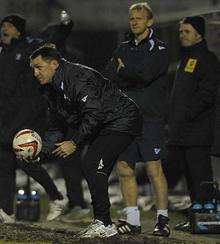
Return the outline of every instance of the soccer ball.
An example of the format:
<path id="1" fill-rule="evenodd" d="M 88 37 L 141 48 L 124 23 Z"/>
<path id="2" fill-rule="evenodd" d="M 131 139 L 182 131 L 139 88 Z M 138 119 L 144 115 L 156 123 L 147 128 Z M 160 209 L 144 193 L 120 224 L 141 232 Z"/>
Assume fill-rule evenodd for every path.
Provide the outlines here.
<path id="1" fill-rule="evenodd" d="M 15 135 L 15 136 L 13 140 L 13 149 L 17 157 L 17 158 L 22 159 L 30 160 L 36 158 L 36 157 L 40 152 L 42 148 L 42 141 L 40 136 L 34 131 L 30 129 L 25 129 L 20 131 Z"/>

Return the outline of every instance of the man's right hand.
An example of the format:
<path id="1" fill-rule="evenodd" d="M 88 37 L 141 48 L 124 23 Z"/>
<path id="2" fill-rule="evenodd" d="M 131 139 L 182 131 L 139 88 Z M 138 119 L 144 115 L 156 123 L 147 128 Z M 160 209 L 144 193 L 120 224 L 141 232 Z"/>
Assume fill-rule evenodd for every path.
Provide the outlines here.
<path id="1" fill-rule="evenodd" d="M 120 69 L 125 67 L 124 63 L 122 62 L 121 58 L 116 59 L 118 60 L 117 74 L 119 72 L 120 70 Z"/>

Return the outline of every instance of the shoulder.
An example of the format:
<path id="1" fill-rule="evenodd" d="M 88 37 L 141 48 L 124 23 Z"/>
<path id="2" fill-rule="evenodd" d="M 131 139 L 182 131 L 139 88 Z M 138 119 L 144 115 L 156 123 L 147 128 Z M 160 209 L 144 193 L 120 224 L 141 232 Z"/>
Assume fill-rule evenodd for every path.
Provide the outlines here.
<path id="1" fill-rule="evenodd" d="M 98 75 L 98 72 L 92 68 L 91 68 L 87 66 L 76 63 L 72 63 L 67 61 L 65 63 L 65 76 L 67 77 L 75 80 L 75 83 L 86 82 L 91 79 L 91 78 L 96 76 L 96 72 Z"/>
<path id="2" fill-rule="evenodd" d="M 29 53 L 40 47 L 40 46 L 44 44 L 43 43 L 42 39 L 37 39 L 30 37 L 25 37 L 21 43 L 20 44 L 18 48 L 19 48 L 25 52 Z"/>
<path id="3" fill-rule="evenodd" d="M 119 52 L 127 49 L 130 47 L 131 40 L 127 41 L 124 41 L 119 44 L 115 51 L 115 52 Z"/>
<path id="4" fill-rule="evenodd" d="M 163 52 L 168 52 L 168 48 L 167 44 L 158 38 L 154 36 L 155 37 L 150 38 L 149 41 L 150 47 L 148 47 L 154 51 Z"/>
<path id="5" fill-rule="evenodd" d="M 90 67 L 75 63 L 67 63 L 65 66 L 65 75 L 64 82 L 68 88 L 68 89 L 71 94 L 75 94 L 76 97 L 84 102 L 81 98 L 81 94 L 87 93 L 91 95 L 93 95 L 99 90 L 100 86 L 102 83 L 101 78 L 102 80 L 102 76 L 104 82 L 104 78 L 99 72 Z"/>
<path id="6" fill-rule="evenodd" d="M 193 55 L 197 58 L 200 63 L 202 63 L 202 64 L 207 66 L 211 64 L 216 64 L 214 63 L 218 64 L 219 62 L 218 58 L 217 57 L 214 52 L 211 51 L 207 48 L 201 48 L 203 49 L 194 50 Z"/>
<path id="7" fill-rule="evenodd" d="M 129 41 L 124 41 L 120 43 L 119 47 L 125 47 L 130 45 L 131 41 L 132 40 L 127 40 Z"/>
<path id="8" fill-rule="evenodd" d="M 31 44 L 35 44 L 35 43 L 39 44 L 43 42 L 43 39 L 39 38 L 34 38 L 30 36 L 27 36 L 25 39 L 27 43 Z"/>
<path id="9" fill-rule="evenodd" d="M 34 47 L 32 48 L 38 47 L 44 44 L 44 41 L 40 38 L 35 38 L 28 36 L 24 38 L 23 44 L 28 47 Z"/>
<path id="10" fill-rule="evenodd" d="M 219 65 L 219 61 L 217 57 L 214 52 L 213 52 L 209 50 L 207 50 L 207 57 L 210 61 L 214 63 L 218 63 Z"/>
<path id="11" fill-rule="evenodd" d="M 211 70 L 215 70 L 212 72 L 219 72 L 220 68 L 220 64 L 218 59 L 216 55 L 212 52 L 210 50 L 206 50 L 206 52 L 204 52 L 200 58 L 200 62 L 202 66 L 205 70 L 210 70 L 211 73 Z"/>

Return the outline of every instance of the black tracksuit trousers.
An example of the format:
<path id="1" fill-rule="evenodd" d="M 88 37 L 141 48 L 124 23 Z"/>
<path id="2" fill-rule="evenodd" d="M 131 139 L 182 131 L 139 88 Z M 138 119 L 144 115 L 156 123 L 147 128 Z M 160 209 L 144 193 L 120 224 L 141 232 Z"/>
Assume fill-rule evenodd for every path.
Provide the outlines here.
<path id="1" fill-rule="evenodd" d="M 176 181 L 177 183 L 178 177 L 180 180 L 181 174 L 185 176 L 187 183 L 188 191 L 192 202 L 197 201 L 207 201 L 212 199 L 213 188 L 209 185 L 205 190 L 204 188 L 205 192 L 201 192 L 201 183 L 205 181 L 213 181 L 213 174 L 212 169 L 210 152 L 211 148 L 208 146 L 169 146 L 168 149 L 167 161 L 164 167 L 164 172 L 168 180 L 171 179 L 171 182 Z"/>
<path id="2" fill-rule="evenodd" d="M 129 135 L 121 133 L 105 135 L 98 136 L 93 142 L 90 146 L 87 153 L 82 161 L 82 169 L 88 184 L 90 190 L 92 201 L 94 215 L 94 219 L 101 220 L 106 226 L 112 223 L 110 215 L 110 204 L 108 192 L 108 180 L 114 165 L 120 153 L 122 153 L 132 141 L 134 139 Z"/>
<path id="3" fill-rule="evenodd" d="M 39 165 L 33 164 L 35 165 L 28 164 L 22 161 L 16 160 L 15 156 L 13 152 L 0 147 L 0 206 L 7 214 L 11 215 L 13 212 L 13 206 L 16 187 L 16 169 L 19 168 L 23 170 L 28 176 L 30 176 L 40 184 L 45 190 L 49 196 L 50 200 L 62 199 L 62 196 L 55 185 L 53 181 L 48 174 L 46 170 Z"/>
<path id="4" fill-rule="evenodd" d="M 54 160 L 58 161 L 58 164 L 64 178 L 65 182 L 67 195 L 69 202 L 69 208 L 72 208 L 76 206 L 80 206 L 82 208 L 87 208 L 86 203 L 84 199 L 83 193 L 82 182 L 83 175 L 81 167 L 81 155 L 84 154 L 79 151 L 78 151 L 64 159 L 59 157 L 51 157 L 50 160 Z M 70 140 L 76 132 L 73 130 L 69 128 L 65 138 L 62 132 L 58 130 L 54 130 L 48 131 L 45 134 L 45 139 L 43 143 L 43 150 L 46 155 L 51 156 L 52 151 L 56 148 L 55 143 L 60 142 L 66 140 Z"/>

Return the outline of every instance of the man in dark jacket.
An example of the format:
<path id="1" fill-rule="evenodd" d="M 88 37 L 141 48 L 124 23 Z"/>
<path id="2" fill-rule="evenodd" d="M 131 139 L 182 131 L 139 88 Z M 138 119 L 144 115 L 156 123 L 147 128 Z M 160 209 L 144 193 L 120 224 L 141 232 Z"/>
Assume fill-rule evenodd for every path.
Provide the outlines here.
<path id="1" fill-rule="evenodd" d="M 29 64 L 29 56 L 33 50 L 42 45 L 42 43 L 25 36 L 26 19 L 18 15 L 10 15 L 3 18 L 1 22 L 1 36 L 0 59 L 0 147 L 0 205 L 2 222 L 13 222 L 13 206 L 15 190 L 15 170 L 18 166 L 42 185 L 50 197 L 51 203 L 51 210 L 57 210 L 56 215 L 61 214 L 61 210 L 66 206 L 67 201 L 58 190 L 46 171 L 39 165 L 33 165 L 24 163 L 16 160 L 12 148 L 12 141 L 15 133 L 24 128 L 30 128 L 38 132 L 42 137 L 45 125 L 45 115 L 47 108 L 47 104 L 38 91 L 38 85 L 31 72 Z M 63 24 L 62 28 L 67 28 Z"/>
<path id="2" fill-rule="evenodd" d="M 55 119 L 61 121 L 71 128 L 77 128 L 78 134 L 76 139 L 69 140 L 56 144 L 58 147 L 54 150 L 54 154 L 65 158 L 78 150 L 82 149 L 84 145 L 90 143 L 88 151 L 82 161 L 82 169 L 89 186 L 92 200 L 94 216 L 94 221 L 84 231 L 79 234 L 79 237 L 84 238 L 99 237 L 104 238 L 116 235 L 117 230 L 110 217 L 110 205 L 108 193 L 108 179 L 118 155 L 133 141 L 134 137 L 140 134 L 142 126 L 142 120 L 140 112 L 134 102 L 114 86 L 110 81 L 106 79 L 99 73 L 91 68 L 77 64 L 70 63 L 62 59 L 59 53 L 56 49 L 43 47 L 37 50 L 31 55 L 31 65 L 34 70 L 34 74 L 39 81 L 41 85 L 49 84 L 51 89 L 49 94 L 50 108 L 55 115 Z"/>
<path id="3" fill-rule="evenodd" d="M 153 20 L 153 15 L 152 11 L 147 3 L 138 3 L 131 6 L 129 11 L 130 21 L 130 25 L 133 36 L 129 41 L 123 42 L 115 52 L 105 71 L 106 76 L 110 78 L 121 89 L 139 105 L 144 115 L 143 136 L 137 138 L 131 146 L 124 152 L 119 157 L 117 165 L 121 183 L 122 194 L 124 199 L 126 208 L 124 210 L 126 217 L 126 221 L 120 221 L 118 228 L 120 234 L 126 234 L 141 233 L 140 214 L 137 205 L 137 199 L 138 191 L 134 171 L 135 163 L 140 162 L 146 163 L 146 169 L 154 190 L 156 200 L 157 216 L 157 223 L 154 230 L 154 235 L 169 236 L 167 203 L 168 205 L 167 184 L 161 165 L 161 159 L 164 153 L 164 132 L 166 96 L 166 77 L 169 61 L 168 51 L 166 45 L 156 37 L 152 28 Z"/>
<path id="4" fill-rule="evenodd" d="M 218 82 L 218 87 L 217 91 L 215 107 L 216 107 L 215 116 L 214 136 L 214 142 L 213 142 L 211 154 L 219 159 L 220 155 L 220 86 Z M 219 63 L 219 68 L 217 69 L 216 76 L 220 77 L 220 61 Z"/>
<path id="5" fill-rule="evenodd" d="M 170 100 L 169 118 L 168 149 L 168 160 L 171 168 L 173 163 L 179 166 L 175 168 L 183 172 L 186 178 L 189 192 L 192 204 L 196 201 L 205 201 L 212 200 L 212 192 L 210 188 L 206 189 L 203 193 L 200 190 L 200 186 L 203 181 L 213 181 L 213 174 L 211 165 L 210 150 L 213 139 L 213 130 L 216 90 L 219 77 L 217 77 L 217 70 L 219 66 L 216 56 L 208 50 L 206 42 L 204 38 L 205 30 L 205 19 L 199 16 L 185 18 L 181 21 L 179 30 L 180 34 L 181 50 L 181 58 L 177 69 Z"/>

